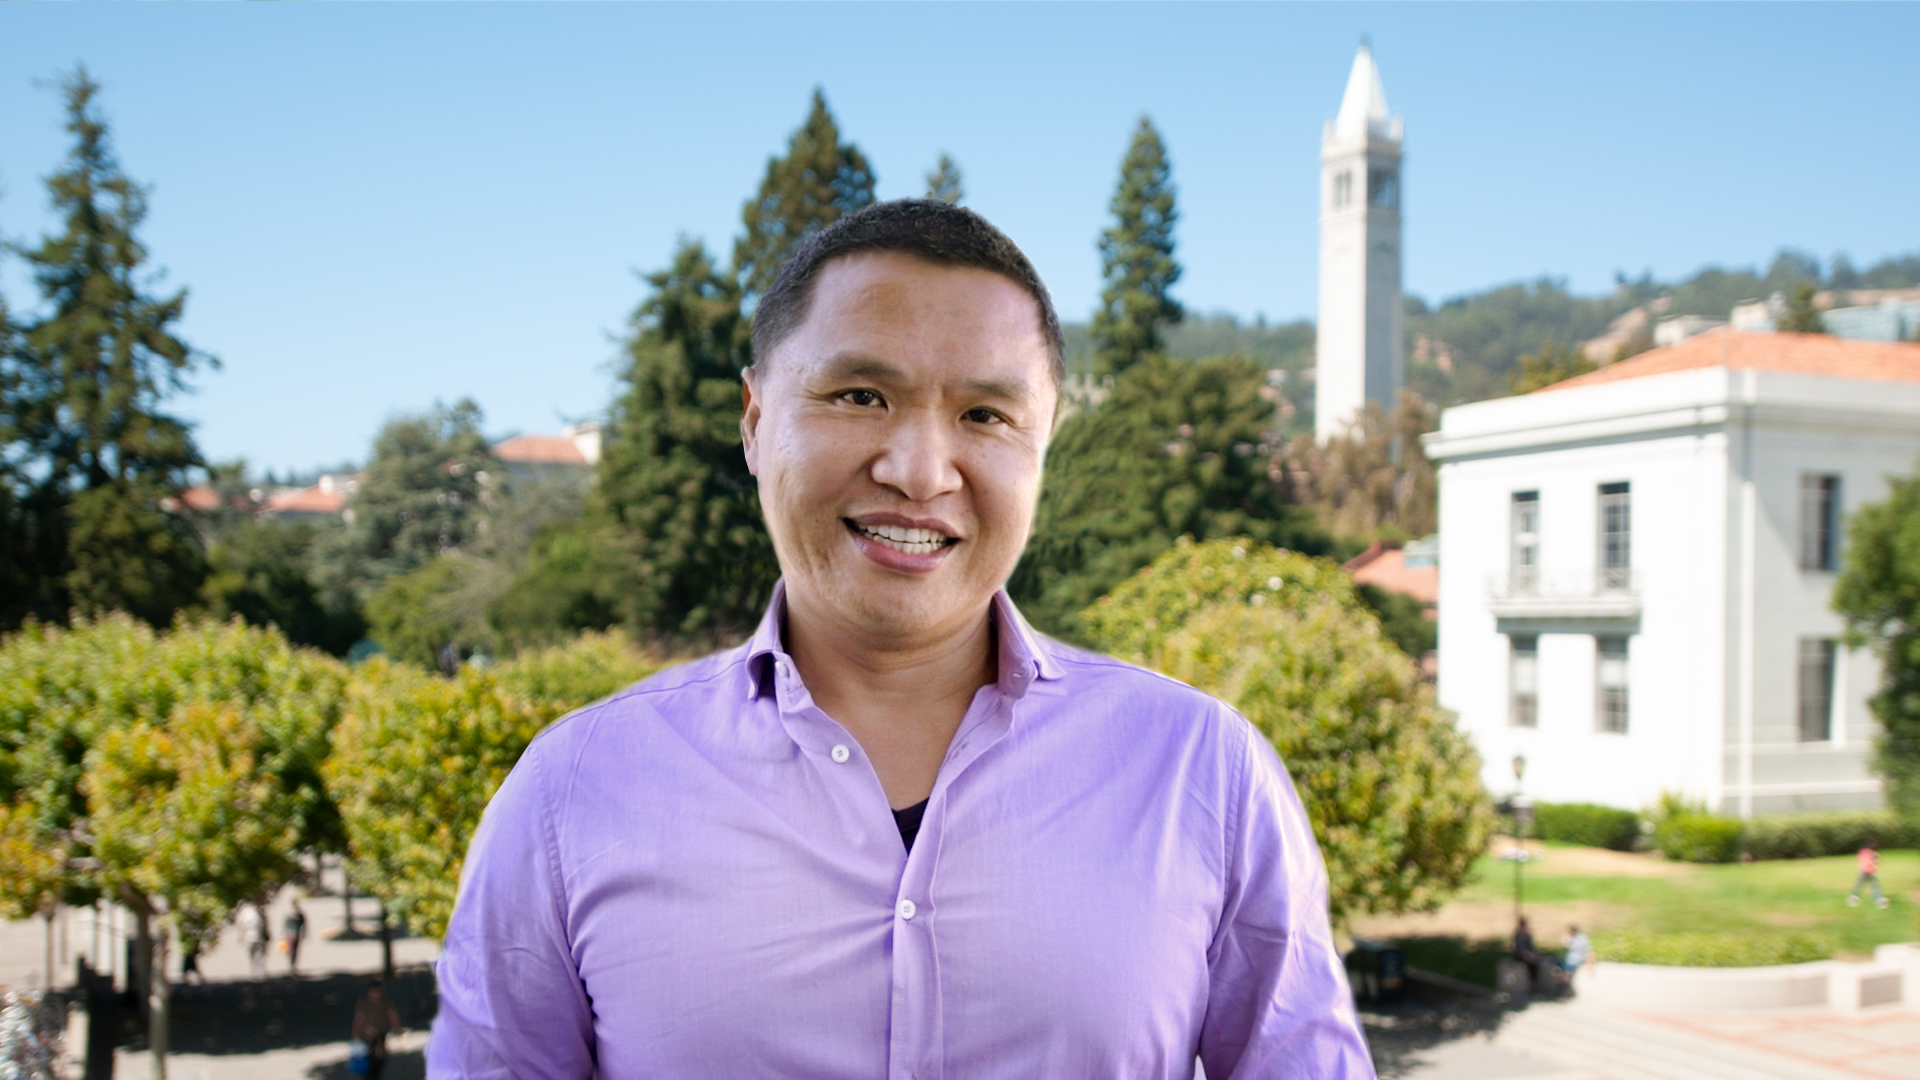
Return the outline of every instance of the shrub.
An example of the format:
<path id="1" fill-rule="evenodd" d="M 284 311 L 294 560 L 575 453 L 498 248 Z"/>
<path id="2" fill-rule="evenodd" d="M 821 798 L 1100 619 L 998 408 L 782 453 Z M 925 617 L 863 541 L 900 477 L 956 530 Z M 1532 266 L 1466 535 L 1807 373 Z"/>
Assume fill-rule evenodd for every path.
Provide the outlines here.
<path id="1" fill-rule="evenodd" d="M 1666 815 L 1655 826 L 1652 843 L 1670 860 L 1704 863 L 1732 862 L 1738 858 L 1745 824 L 1740 820 L 1713 813 L 1687 811 Z"/>
<path id="2" fill-rule="evenodd" d="M 1551 804 L 1536 804 L 1533 835 L 1538 839 L 1622 851 L 1632 851 L 1641 833 L 1641 817 L 1633 811 L 1586 803 Z"/>
<path id="3" fill-rule="evenodd" d="M 1594 935 L 1595 953 L 1600 960 L 1623 963 L 1697 967 L 1757 967 L 1808 962 L 1830 958 L 1833 952 L 1833 942 L 1807 933 L 1755 934 L 1748 932 L 1694 932 L 1604 931 Z"/>
<path id="4" fill-rule="evenodd" d="M 1220 698 L 1239 711 L 1271 742 L 1289 771 L 1326 860 L 1332 915 L 1435 909 L 1456 889 L 1486 844 L 1493 817 L 1478 776 L 1479 758 L 1448 714 L 1436 708 L 1413 663 L 1383 633 L 1337 565 L 1244 540 L 1179 544 L 1079 616 L 1090 637 L 1117 656 L 1135 657 Z"/>
<path id="5" fill-rule="evenodd" d="M 1790 859 L 1852 854 L 1873 838 L 1881 847 L 1896 848 L 1920 847 L 1920 828 L 1886 810 L 1842 810 L 1764 816 L 1752 819 L 1746 825 L 1745 848 L 1755 859 Z"/>

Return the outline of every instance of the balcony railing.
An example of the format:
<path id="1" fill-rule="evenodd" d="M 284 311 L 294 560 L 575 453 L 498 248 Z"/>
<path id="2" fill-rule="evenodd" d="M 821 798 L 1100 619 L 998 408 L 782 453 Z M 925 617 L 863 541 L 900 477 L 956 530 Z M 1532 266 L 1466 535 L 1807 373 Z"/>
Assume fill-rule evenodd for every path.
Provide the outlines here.
<path id="1" fill-rule="evenodd" d="M 1570 618 L 1634 618 L 1642 611 L 1638 572 L 1622 568 L 1610 568 L 1594 572 L 1569 575 L 1547 575 L 1532 571 L 1489 579 L 1488 604 L 1495 617 Z"/>

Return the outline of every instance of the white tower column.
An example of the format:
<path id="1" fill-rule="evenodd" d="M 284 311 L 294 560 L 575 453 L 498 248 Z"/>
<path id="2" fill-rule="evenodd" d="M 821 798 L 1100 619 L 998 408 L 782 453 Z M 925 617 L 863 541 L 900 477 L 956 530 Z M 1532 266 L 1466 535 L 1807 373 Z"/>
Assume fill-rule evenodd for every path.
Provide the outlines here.
<path id="1" fill-rule="evenodd" d="M 1337 118 L 1325 126 L 1322 149 L 1319 288 L 1316 354 L 1316 436 L 1321 442 L 1347 431 L 1369 400 L 1390 412 L 1405 381 L 1401 198 L 1402 119 L 1390 115 L 1378 72 L 1367 44 L 1357 52 Z"/>

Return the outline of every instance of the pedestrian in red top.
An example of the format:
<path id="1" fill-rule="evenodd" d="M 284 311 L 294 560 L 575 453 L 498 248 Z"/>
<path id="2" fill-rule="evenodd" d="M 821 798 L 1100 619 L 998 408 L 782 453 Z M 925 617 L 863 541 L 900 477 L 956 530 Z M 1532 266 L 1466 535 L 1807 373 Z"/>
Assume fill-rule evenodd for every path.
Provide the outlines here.
<path id="1" fill-rule="evenodd" d="M 1848 898 L 1848 906 L 1858 906 L 1862 887 L 1870 883 L 1877 908 L 1888 908 L 1888 900 L 1884 895 L 1877 877 L 1878 863 L 1877 843 L 1874 837 L 1868 837 L 1857 855 L 1859 874 L 1856 883 Z"/>

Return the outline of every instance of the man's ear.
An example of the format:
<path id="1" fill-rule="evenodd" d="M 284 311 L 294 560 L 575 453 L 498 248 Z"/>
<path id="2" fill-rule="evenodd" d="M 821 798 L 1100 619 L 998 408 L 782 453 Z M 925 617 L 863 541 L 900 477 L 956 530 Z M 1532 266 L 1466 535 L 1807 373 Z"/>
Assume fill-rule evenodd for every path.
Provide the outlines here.
<path id="1" fill-rule="evenodd" d="M 759 400 L 755 392 L 755 372 L 751 367 L 742 371 L 742 392 L 743 414 L 741 421 L 741 432 L 746 463 L 751 475 L 758 476 L 757 450 L 757 428 L 761 413 Z"/>

